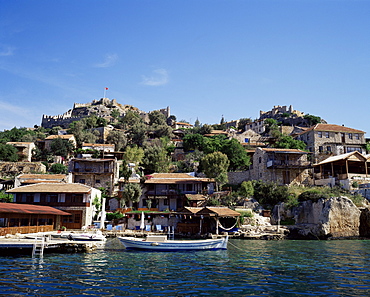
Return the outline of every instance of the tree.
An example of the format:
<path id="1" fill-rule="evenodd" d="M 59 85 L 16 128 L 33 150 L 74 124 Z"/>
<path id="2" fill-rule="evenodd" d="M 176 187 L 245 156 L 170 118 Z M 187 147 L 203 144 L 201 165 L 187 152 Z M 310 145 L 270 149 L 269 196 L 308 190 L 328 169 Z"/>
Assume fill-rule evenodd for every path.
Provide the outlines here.
<path id="1" fill-rule="evenodd" d="M 163 125 L 160 125 L 154 124 L 151 129 L 152 132 L 154 132 L 154 135 L 158 138 L 164 137 L 168 137 L 172 138 L 173 134 L 172 133 L 173 129 L 169 126 L 167 124 Z"/>
<path id="2" fill-rule="evenodd" d="M 37 147 L 32 150 L 32 159 L 36 161 L 41 161 L 52 162 L 53 158 L 53 154 L 47 149 L 41 149 Z"/>
<path id="3" fill-rule="evenodd" d="M 246 131 L 246 130 L 245 126 L 250 123 L 252 122 L 251 118 L 243 118 L 239 119 L 239 120 L 237 129 L 239 130 Z"/>
<path id="4" fill-rule="evenodd" d="M 147 137 L 147 128 L 145 124 L 141 122 L 137 122 L 139 123 L 133 125 L 129 130 L 128 133 L 131 145 L 132 144 L 136 144 L 134 145 L 142 146 Z"/>
<path id="5" fill-rule="evenodd" d="M 208 154 L 202 159 L 201 164 L 202 162 L 202 167 L 206 176 L 209 178 L 214 178 L 216 181 L 217 189 L 219 184 L 226 183 L 227 181 L 227 170 L 229 166 L 229 161 L 226 155 L 220 152 L 213 152 L 215 153 Z"/>
<path id="6" fill-rule="evenodd" d="M 141 163 L 144 156 L 144 152 L 143 148 L 134 145 L 132 146 L 127 146 L 125 152 L 123 159 L 128 163 L 135 163 L 136 166 Z"/>
<path id="7" fill-rule="evenodd" d="M 5 144 L 1 144 L 0 142 L 0 160 L 3 161 L 17 162 L 19 158 L 18 154 L 17 153 L 17 149 L 11 145 Z"/>
<path id="8" fill-rule="evenodd" d="M 306 145 L 303 141 L 294 139 L 293 137 L 286 135 L 282 136 L 281 136 L 273 146 L 273 147 L 277 148 L 294 149 L 304 150 L 306 149 Z"/>
<path id="9" fill-rule="evenodd" d="M 147 174 L 155 172 L 161 172 L 165 173 L 169 171 L 170 163 L 171 165 L 170 157 L 168 156 L 166 148 L 162 144 L 160 140 L 156 140 L 158 141 L 153 141 L 145 143 L 144 148 L 144 157 L 142 163 L 144 167 Z"/>
<path id="10" fill-rule="evenodd" d="M 260 204 L 264 205 L 269 208 L 271 208 L 276 204 L 279 202 L 283 202 L 288 200 L 289 194 L 288 187 L 286 186 L 281 186 L 276 183 L 272 182 L 254 181 L 253 185 L 254 187 L 254 197 Z"/>
<path id="11" fill-rule="evenodd" d="M 117 120 L 119 118 L 120 114 L 120 113 L 117 109 L 113 109 L 111 112 L 111 116 L 115 119 Z"/>
<path id="12" fill-rule="evenodd" d="M 203 134 L 202 135 L 206 134 L 210 134 L 212 131 L 212 126 L 208 125 L 209 124 L 205 124 L 201 126 L 199 130 L 199 134 Z"/>
<path id="13" fill-rule="evenodd" d="M 106 127 L 108 125 L 108 121 L 104 118 L 102 117 L 98 117 L 97 120 L 96 124 L 98 128 L 99 127 Z"/>
<path id="14" fill-rule="evenodd" d="M 53 164 L 52 164 L 49 170 L 51 172 L 55 174 L 65 174 L 69 171 L 68 170 L 67 166 L 64 165 L 60 163 L 55 163 Z"/>
<path id="15" fill-rule="evenodd" d="M 203 148 L 202 150 L 207 154 L 212 153 L 217 151 L 221 151 L 224 144 L 227 139 L 225 135 L 217 135 L 215 136 L 209 137 L 205 137 L 204 140 Z"/>
<path id="16" fill-rule="evenodd" d="M 22 139 L 24 136 L 29 134 L 29 135 L 33 136 L 35 135 L 35 131 L 29 130 L 25 128 L 17 128 L 15 127 L 10 130 L 6 130 L 2 132 L 0 132 L 0 143 L 13 142 L 17 142 L 22 141 Z"/>
<path id="17" fill-rule="evenodd" d="M 239 191 L 240 195 L 244 196 L 245 197 L 252 197 L 254 193 L 254 189 L 252 181 L 243 181 L 242 183 Z"/>
<path id="18" fill-rule="evenodd" d="M 127 183 L 126 185 L 125 183 L 123 190 L 122 189 L 122 194 L 121 205 L 125 205 L 127 204 L 139 202 L 142 194 L 142 190 L 140 184 Z"/>
<path id="19" fill-rule="evenodd" d="M 66 158 L 70 155 L 69 154 L 73 152 L 75 148 L 74 144 L 72 141 L 60 138 L 60 137 L 53 139 L 50 145 L 50 150 L 52 154 L 56 156 L 60 156 Z"/>
<path id="20" fill-rule="evenodd" d="M 316 116 L 308 114 L 307 114 L 305 115 L 304 116 L 304 120 L 305 118 L 308 122 L 310 126 L 311 126 L 321 123 L 321 117 Z"/>
<path id="21" fill-rule="evenodd" d="M 120 167 L 119 172 L 119 176 L 124 178 L 124 181 L 127 182 L 129 181 L 129 179 L 132 175 L 132 169 L 127 165 L 129 164 L 121 164 Z"/>
<path id="22" fill-rule="evenodd" d="M 200 134 L 186 134 L 183 139 L 183 146 L 185 151 L 191 151 L 198 150 L 203 151 L 204 143 L 205 142 L 204 137 Z"/>
<path id="23" fill-rule="evenodd" d="M 96 115 L 92 115 L 88 117 L 82 119 L 81 121 L 83 121 L 85 125 L 85 129 L 89 129 L 97 127 L 97 119 L 98 119 Z"/>
<path id="24" fill-rule="evenodd" d="M 367 153 L 369 153 L 370 151 L 370 142 L 366 142 L 365 147 Z"/>
<path id="25" fill-rule="evenodd" d="M 149 113 L 149 125 L 157 124 L 158 125 L 167 125 L 166 120 L 167 120 L 164 114 L 157 110 Z"/>
<path id="26" fill-rule="evenodd" d="M 201 127 L 201 124 L 198 118 L 197 118 L 194 124 L 194 127 L 199 128 L 197 127 Z"/>
<path id="27" fill-rule="evenodd" d="M 230 164 L 228 170 L 231 171 L 243 170 L 247 169 L 250 164 L 251 164 L 250 159 L 250 158 L 247 154 L 246 150 L 244 148 L 240 143 L 240 142 L 235 139 L 231 139 L 229 140 L 225 140 L 225 141 L 222 146 L 221 151 L 222 153 L 226 154 L 230 162 Z"/>
<path id="28" fill-rule="evenodd" d="M 130 110 L 120 119 L 120 124 L 121 128 L 125 129 L 129 129 L 131 127 L 140 123 L 142 123 L 142 120 L 140 116 L 137 112 Z"/>
<path id="29" fill-rule="evenodd" d="M 113 130 L 114 131 L 110 131 L 109 134 L 107 138 L 107 142 L 111 144 L 115 144 L 115 150 L 118 151 L 119 151 L 124 148 L 127 144 L 127 138 L 124 132 L 123 131 Z"/>

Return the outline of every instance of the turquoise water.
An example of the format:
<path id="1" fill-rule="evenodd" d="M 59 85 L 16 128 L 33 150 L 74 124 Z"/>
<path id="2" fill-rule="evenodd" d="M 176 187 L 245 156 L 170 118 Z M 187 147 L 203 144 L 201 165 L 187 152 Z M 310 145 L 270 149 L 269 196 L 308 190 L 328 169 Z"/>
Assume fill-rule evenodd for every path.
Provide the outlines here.
<path id="1" fill-rule="evenodd" d="M 116 238 L 107 242 L 106 249 L 84 254 L 46 254 L 42 260 L 27 256 L 11 257 L 0 257 L 0 296 L 7 296 L 308 296 L 370 296 L 370 241 L 261 241 L 231 240 L 227 251 L 172 252 L 174 253 L 130 251 L 124 250 Z"/>

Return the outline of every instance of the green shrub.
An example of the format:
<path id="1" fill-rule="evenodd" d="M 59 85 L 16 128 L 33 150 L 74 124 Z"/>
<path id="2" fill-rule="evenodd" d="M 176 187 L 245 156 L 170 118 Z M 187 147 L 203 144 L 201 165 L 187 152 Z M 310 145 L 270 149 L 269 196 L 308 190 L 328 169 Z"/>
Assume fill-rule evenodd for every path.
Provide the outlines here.
<path id="1" fill-rule="evenodd" d="M 323 198 L 325 199 L 330 198 L 330 195 L 325 191 L 315 188 L 316 189 L 311 189 L 301 193 L 298 197 L 298 201 L 301 202 L 310 200 L 314 202 L 316 202 L 320 199 Z"/>
<path id="2" fill-rule="evenodd" d="M 289 194 L 288 198 L 285 202 L 286 206 L 289 208 L 297 207 L 299 204 L 298 198 L 297 196 L 293 194 Z"/>
<path id="3" fill-rule="evenodd" d="M 263 205 L 267 208 L 271 208 L 271 207 L 279 202 L 285 202 L 288 198 L 289 194 L 287 186 L 280 186 L 273 182 L 269 182 L 255 181 L 253 187 L 254 185 L 254 197 L 259 203 Z"/>
<path id="4" fill-rule="evenodd" d="M 362 195 L 358 194 L 354 194 L 356 195 L 350 195 L 349 197 L 352 201 L 357 207 L 363 206 L 365 199 Z"/>
<path id="5" fill-rule="evenodd" d="M 115 219 L 119 219 L 125 216 L 121 213 L 119 212 L 115 212 L 113 213 L 106 213 L 106 219 L 109 221 L 111 221 Z"/>

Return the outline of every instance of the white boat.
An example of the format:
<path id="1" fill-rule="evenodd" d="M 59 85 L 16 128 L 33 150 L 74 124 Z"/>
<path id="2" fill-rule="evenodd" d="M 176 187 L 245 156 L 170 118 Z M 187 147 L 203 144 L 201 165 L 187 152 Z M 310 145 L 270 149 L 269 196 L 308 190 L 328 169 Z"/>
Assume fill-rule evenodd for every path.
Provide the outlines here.
<path id="1" fill-rule="evenodd" d="M 190 250 L 210 250 L 227 249 L 228 236 L 216 239 L 194 240 L 168 240 L 166 235 L 149 235 L 145 238 L 125 237 L 117 237 L 120 241 L 125 247 L 127 249 L 139 249 L 161 251 L 167 251 Z"/>
<path id="2" fill-rule="evenodd" d="M 71 240 L 78 241 L 105 241 L 106 239 L 106 238 L 100 230 L 92 232 L 90 232 L 76 233 L 72 232 L 67 235 L 62 235 L 62 237 L 66 237 Z"/>

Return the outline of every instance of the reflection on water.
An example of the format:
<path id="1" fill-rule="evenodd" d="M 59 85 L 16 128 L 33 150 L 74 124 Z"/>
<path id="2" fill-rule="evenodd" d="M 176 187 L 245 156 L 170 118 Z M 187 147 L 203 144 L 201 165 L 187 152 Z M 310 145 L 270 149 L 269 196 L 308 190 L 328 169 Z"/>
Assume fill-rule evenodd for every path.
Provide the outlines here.
<path id="1" fill-rule="evenodd" d="M 145 252 L 124 250 L 117 239 L 107 242 L 106 249 L 86 254 L 59 254 L 45 255 L 42 260 L 25 257 L 0 257 L 0 295 L 17 296 L 188 296 L 299 296 L 305 295 L 320 296 L 367 296 L 370 289 L 370 241 L 259 241 L 231 240 L 227 251 L 169 252 Z"/>

